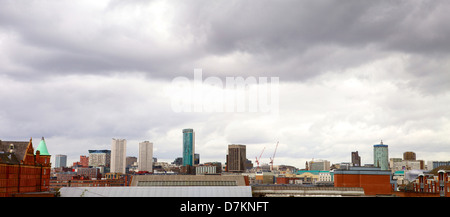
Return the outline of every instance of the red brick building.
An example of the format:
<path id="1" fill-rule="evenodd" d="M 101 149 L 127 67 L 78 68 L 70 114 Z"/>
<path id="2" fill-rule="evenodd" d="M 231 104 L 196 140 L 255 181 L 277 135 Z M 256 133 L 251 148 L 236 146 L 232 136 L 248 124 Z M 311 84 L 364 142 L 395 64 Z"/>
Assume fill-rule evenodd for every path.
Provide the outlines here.
<path id="1" fill-rule="evenodd" d="M 413 191 L 417 193 L 422 193 L 434 194 L 434 196 L 438 197 L 449 197 L 450 195 L 450 182 L 449 175 L 450 171 L 444 170 L 439 170 L 436 176 L 432 174 L 420 174 L 417 178 L 413 183 Z"/>
<path id="2" fill-rule="evenodd" d="M 393 188 L 391 184 L 391 171 L 380 170 L 380 168 L 351 167 L 347 170 L 334 170 L 334 187 L 361 187 L 364 189 L 365 195 L 393 195 Z"/>
<path id="3" fill-rule="evenodd" d="M 51 155 L 48 153 L 44 138 L 43 137 L 36 150 L 34 150 L 31 138 L 29 142 L 5 141 L 0 141 L 0 197 L 9 197 L 23 195 L 23 193 L 38 192 L 44 192 L 49 190 L 51 164 L 50 159 Z"/>

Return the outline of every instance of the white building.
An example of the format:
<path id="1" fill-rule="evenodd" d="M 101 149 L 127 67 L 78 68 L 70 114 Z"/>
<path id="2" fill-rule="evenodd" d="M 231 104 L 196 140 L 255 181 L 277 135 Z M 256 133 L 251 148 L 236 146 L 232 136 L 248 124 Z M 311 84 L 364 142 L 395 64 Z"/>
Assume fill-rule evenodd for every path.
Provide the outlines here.
<path id="1" fill-rule="evenodd" d="M 112 141 L 111 154 L 111 165 L 110 172 L 113 173 L 120 173 L 125 174 L 126 172 L 126 140 L 124 139 L 114 139 L 113 137 Z"/>
<path id="2" fill-rule="evenodd" d="M 145 171 L 152 172 L 153 164 L 153 143 L 152 143 L 148 141 L 144 141 L 144 142 L 139 143 L 139 149 L 138 166 L 138 170 L 141 171 Z"/>

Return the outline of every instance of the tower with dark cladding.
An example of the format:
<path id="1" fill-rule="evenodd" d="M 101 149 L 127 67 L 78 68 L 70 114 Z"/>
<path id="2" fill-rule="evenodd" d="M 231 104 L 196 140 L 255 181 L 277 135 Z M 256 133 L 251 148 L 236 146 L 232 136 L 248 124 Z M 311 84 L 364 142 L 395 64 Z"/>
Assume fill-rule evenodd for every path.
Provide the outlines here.
<path id="1" fill-rule="evenodd" d="M 183 164 L 181 165 L 185 166 L 188 165 L 192 166 L 194 165 L 195 153 L 195 133 L 193 129 L 183 129 Z"/>
<path id="2" fill-rule="evenodd" d="M 388 145 L 383 144 L 383 143 L 382 139 L 380 144 L 376 144 L 372 147 L 374 147 L 374 166 L 377 167 L 381 168 L 381 170 L 389 170 L 389 164 L 388 149 Z"/>

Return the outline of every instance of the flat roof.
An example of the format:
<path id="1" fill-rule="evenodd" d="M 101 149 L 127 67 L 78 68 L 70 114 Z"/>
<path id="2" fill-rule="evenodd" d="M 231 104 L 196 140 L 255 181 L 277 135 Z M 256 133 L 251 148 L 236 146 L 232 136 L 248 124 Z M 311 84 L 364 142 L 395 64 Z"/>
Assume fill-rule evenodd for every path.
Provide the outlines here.
<path id="1" fill-rule="evenodd" d="M 181 185 L 180 182 L 187 182 L 183 185 L 212 185 L 211 182 L 224 182 L 229 183 L 225 185 L 230 185 L 229 182 L 234 182 L 236 186 L 244 186 L 246 185 L 244 176 L 240 175 L 134 175 L 131 182 L 130 186 L 136 186 L 147 185 L 143 183 L 156 182 L 162 183 L 159 186 L 176 185 Z M 223 185 L 222 183 L 217 185 Z M 203 182 L 204 184 L 198 182 Z M 210 182 L 209 184 L 206 182 Z"/>
<path id="2" fill-rule="evenodd" d="M 125 187 L 64 187 L 59 190 L 61 197 L 252 197 L 252 190 L 250 186 L 185 186 L 145 187 L 139 187 L 131 186 Z"/>

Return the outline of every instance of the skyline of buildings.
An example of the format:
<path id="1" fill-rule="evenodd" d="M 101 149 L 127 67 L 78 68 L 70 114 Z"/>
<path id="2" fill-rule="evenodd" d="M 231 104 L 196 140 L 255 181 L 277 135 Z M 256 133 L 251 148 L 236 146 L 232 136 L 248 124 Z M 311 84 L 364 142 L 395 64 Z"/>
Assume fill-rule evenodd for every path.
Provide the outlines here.
<path id="1" fill-rule="evenodd" d="M 113 139 L 111 145 L 111 150 L 89 150 L 89 158 L 81 154 L 79 162 L 74 162 L 76 164 L 101 168 L 101 171 L 125 173 L 130 169 L 138 171 L 145 171 L 152 172 L 153 166 L 157 159 L 153 154 L 153 142 L 145 141 L 139 143 L 139 158 L 127 155 L 127 139 Z M 316 159 L 312 158 L 312 161 L 307 160 L 304 169 L 309 170 L 314 170 L 313 162 L 317 164 L 322 161 L 322 165 L 317 168 L 324 168 L 319 170 L 327 170 L 334 165 L 349 164 L 352 166 L 368 166 L 379 167 L 383 170 L 388 170 L 392 168 L 399 170 L 398 168 L 409 169 L 417 169 L 436 168 L 432 165 L 447 165 L 448 161 L 436 160 L 411 160 L 416 158 L 416 153 L 411 151 L 407 151 L 403 153 L 403 158 L 389 158 L 389 153 L 388 146 L 381 140 L 380 144 L 373 145 L 373 164 L 362 164 L 358 151 L 351 152 L 350 161 L 343 161 L 330 163 L 329 159 Z M 230 168 L 230 171 L 236 172 L 244 170 L 254 163 L 246 155 L 246 145 L 229 144 L 224 156 L 225 160 L 224 169 Z M 224 162 L 219 160 L 212 160 L 208 159 L 200 163 L 200 154 L 189 150 L 195 150 L 195 131 L 191 128 L 183 129 L 183 140 L 182 151 L 183 157 L 176 157 L 174 161 L 169 160 L 173 165 L 179 158 L 181 166 L 186 161 L 192 160 L 191 153 L 194 153 L 193 162 L 191 166 L 196 166 L 205 162 Z M 56 154 L 54 158 L 54 167 L 67 164 L 67 155 L 63 154 Z M 134 157 L 136 162 L 132 168 L 132 165 L 126 163 L 129 157 Z M 112 149 L 116 150 L 115 163 L 115 168 L 113 165 Z M 236 148 L 241 145 L 241 152 L 229 147 Z M 293 166 L 282 162 L 277 165 L 282 165 Z M 144 151 L 150 158 L 144 157 Z M 144 144 L 151 147 L 146 148 L 142 146 Z M 268 166 L 268 163 L 262 163 L 262 165 Z M 229 153 L 233 153 L 230 159 Z M 163 162 L 167 162 L 167 159 L 163 159 Z M 186 152 L 188 157 L 185 159 Z M 239 152 L 244 154 L 235 154 Z M 297 168 L 301 169 L 301 167 L 295 166 Z"/>
<path id="2" fill-rule="evenodd" d="M 389 158 L 388 150 L 388 146 L 381 141 L 380 144 L 373 145 L 373 157 L 374 155 L 373 164 L 361 164 L 361 156 L 359 156 L 358 151 L 351 152 L 350 161 L 346 161 L 334 162 L 331 164 L 338 164 L 350 162 L 352 166 L 372 165 L 376 167 L 381 167 L 381 165 L 384 170 L 388 170 L 388 168 L 392 168 L 393 163 L 397 161 L 402 161 L 402 158 Z M 182 151 L 183 157 L 178 157 L 174 158 L 174 162 L 179 158 L 183 164 L 185 162 L 184 154 L 189 153 L 187 156 L 190 156 L 185 160 L 189 160 L 191 154 L 185 150 L 191 150 L 195 149 L 195 133 L 193 129 L 183 129 L 183 146 Z M 448 161 L 436 160 L 430 160 L 426 161 L 420 160 L 420 166 L 411 166 L 411 165 L 415 163 L 410 163 L 410 166 L 403 166 L 403 167 L 414 168 L 424 168 L 428 165 L 432 164 L 436 164 L 442 165 L 437 162 L 446 162 Z M 111 150 L 93 150 L 89 150 L 90 154 L 89 156 L 94 156 L 89 158 L 89 166 L 95 166 L 95 164 L 90 162 L 95 159 L 97 155 L 92 153 L 108 152 L 109 151 L 111 154 Z M 316 162 L 323 161 L 328 162 L 328 166 L 324 168 L 328 168 L 330 164 L 330 161 L 322 159 L 318 159 L 314 160 L 314 157 L 312 161 L 307 160 L 306 163 L 305 169 L 311 168 L 311 162 Z M 195 152 L 192 165 L 197 165 L 201 163 L 199 159 L 201 155 Z M 415 159 L 415 152 L 407 151 L 402 154 L 405 156 L 413 156 Z M 226 149 L 227 152 L 224 157 L 225 158 L 224 162 L 227 163 L 228 161 L 228 156 L 229 148 Z M 124 153 L 121 157 L 125 156 L 125 158 L 130 157 L 126 153 L 126 147 L 124 147 Z M 151 154 L 152 158 L 153 158 L 153 143 L 151 143 Z M 206 160 L 209 162 L 220 162 L 220 160 Z M 106 162 L 107 154 L 104 154 L 103 157 L 104 158 L 103 162 Z M 247 163 L 254 163 L 250 159 L 246 158 Z M 281 163 L 277 165 L 288 165 L 290 164 Z M 268 163 L 262 163 L 262 165 L 268 165 Z M 192 144 L 192 148 L 188 145 L 185 144 Z M 230 144 L 227 146 L 234 145 L 236 144 Z M 126 144 L 126 139 L 121 139 L 124 140 Z M 186 135 L 188 139 L 185 140 Z M 139 150 L 138 155 L 141 154 Z M 169 158 L 170 163 L 172 161 Z M 128 167 L 125 165 L 125 169 Z M 163 159 L 167 161 L 168 159 Z M 153 159 L 150 161 L 153 162 Z M 395 166 L 398 167 L 398 164 Z"/>

